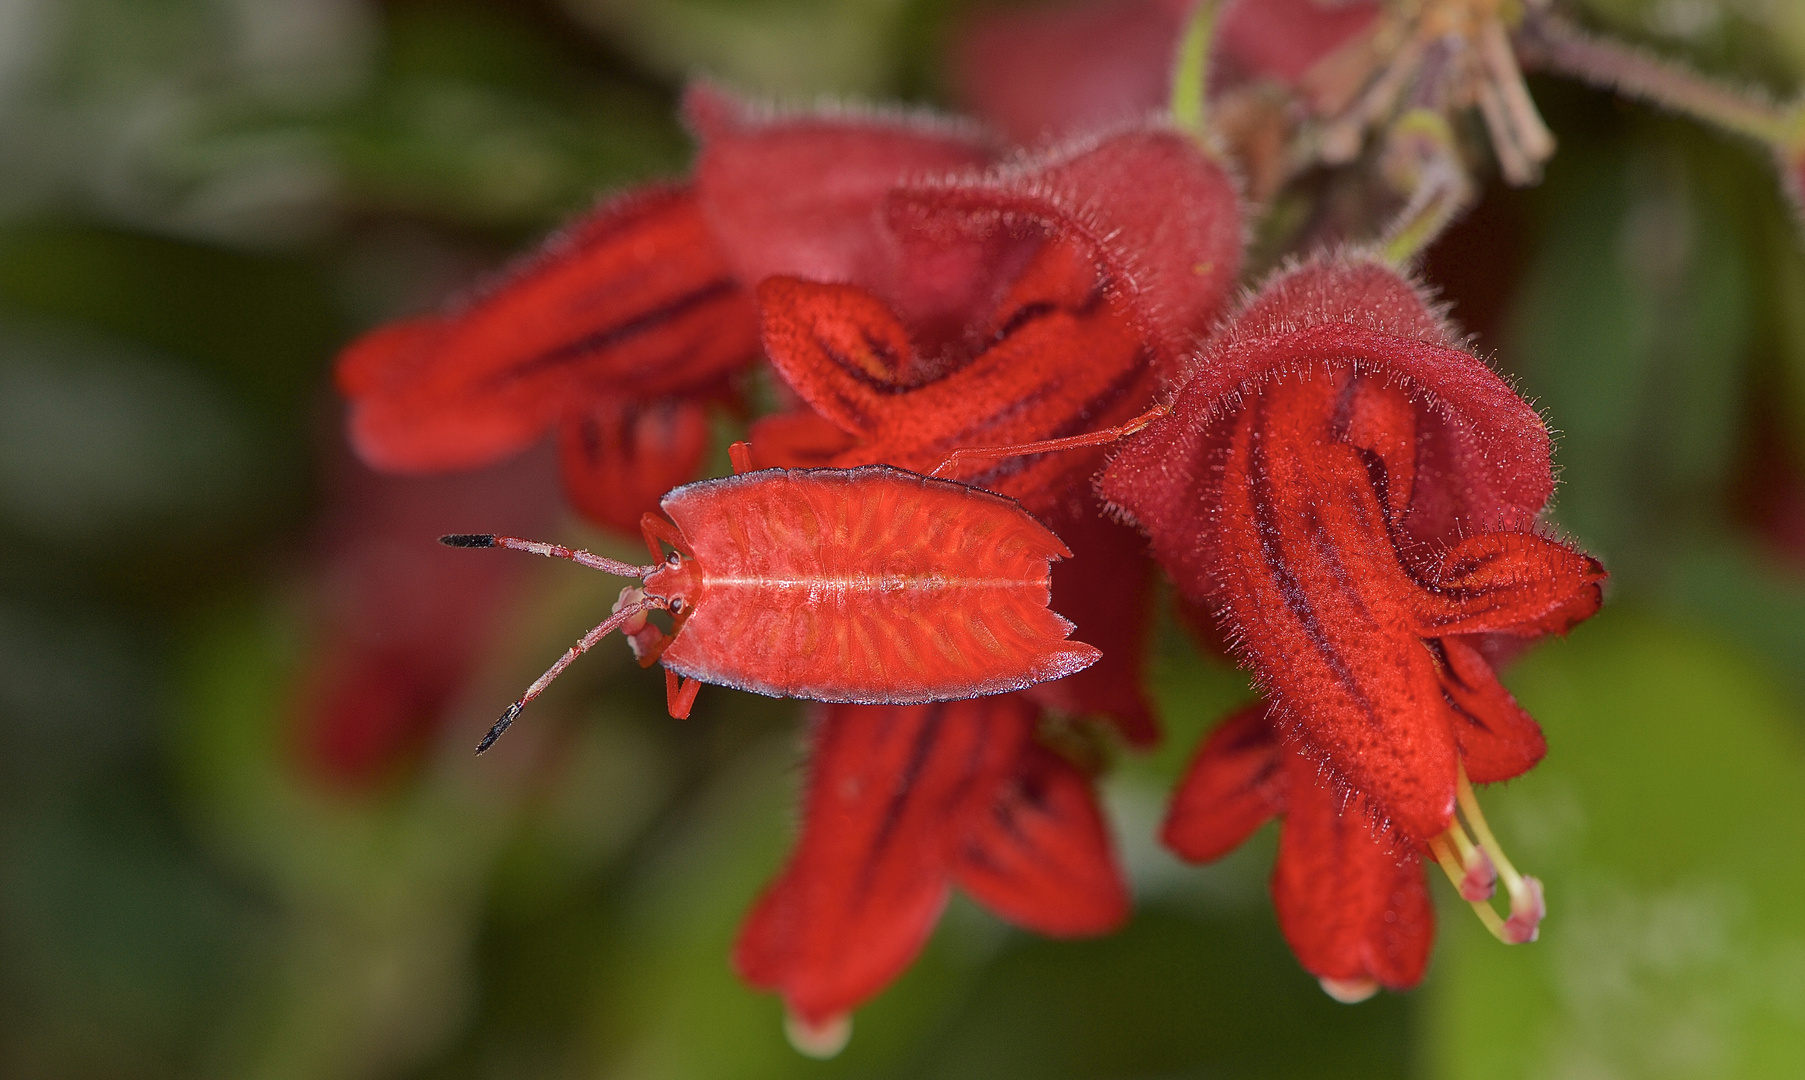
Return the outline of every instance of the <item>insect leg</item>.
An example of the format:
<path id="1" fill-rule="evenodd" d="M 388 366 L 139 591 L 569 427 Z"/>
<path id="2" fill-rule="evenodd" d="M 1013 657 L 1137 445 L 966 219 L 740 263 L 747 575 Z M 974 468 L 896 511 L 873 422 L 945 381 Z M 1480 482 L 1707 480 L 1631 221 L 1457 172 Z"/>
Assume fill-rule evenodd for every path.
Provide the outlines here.
<path id="1" fill-rule="evenodd" d="M 694 679 L 680 679 L 678 675 L 667 668 L 665 672 L 666 680 L 668 712 L 673 719 L 687 719 L 702 683 Z"/>
<path id="2" fill-rule="evenodd" d="M 562 655 L 542 676 L 531 685 L 522 697 L 507 708 L 478 746 L 475 752 L 480 755 L 490 748 L 518 716 L 525 706 L 538 696 L 576 659 L 609 633 L 648 609 L 666 607 L 665 601 L 656 597 L 649 597 L 642 601 L 624 606 L 588 632 Z"/>
<path id="3" fill-rule="evenodd" d="M 649 511 L 641 517 L 641 529 L 649 550 L 657 562 L 662 563 L 665 558 L 659 541 L 670 544 L 672 548 L 685 555 L 693 557 L 694 553 L 678 528 L 668 520 L 656 513 Z"/>
<path id="4" fill-rule="evenodd" d="M 750 442 L 738 441 L 731 444 L 728 449 L 733 471 L 736 475 L 756 471 L 753 462 Z"/>
<path id="5" fill-rule="evenodd" d="M 1122 424 L 1081 435 L 1041 440 L 1019 444 L 983 447 L 965 447 L 956 449 L 928 475 L 939 477 L 963 458 L 996 458 L 1013 457 L 1103 445 L 1137 433 L 1169 412 L 1172 407 L 1167 404 L 1157 404 L 1146 412 Z"/>
<path id="6" fill-rule="evenodd" d="M 658 568 L 657 564 L 649 566 L 636 566 L 594 554 L 587 551 L 550 543 L 525 540 L 517 537 L 489 534 L 451 534 L 440 537 L 440 543 L 450 547 L 469 548 L 497 547 L 564 559 L 618 576 L 641 579 Z"/>

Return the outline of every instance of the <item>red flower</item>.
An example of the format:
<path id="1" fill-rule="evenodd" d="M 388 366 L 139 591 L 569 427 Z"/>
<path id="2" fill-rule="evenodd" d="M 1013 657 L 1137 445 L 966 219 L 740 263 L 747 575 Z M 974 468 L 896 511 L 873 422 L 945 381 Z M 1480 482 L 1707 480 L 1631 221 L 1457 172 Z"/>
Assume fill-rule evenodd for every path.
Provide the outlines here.
<path id="1" fill-rule="evenodd" d="M 422 540 L 465 524 L 473 515 L 530 531 L 546 525 L 557 499 L 550 484 L 534 481 L 530 463 L 486 469 L 469 475 L 403 483 L 377 476 L 343 454 L 330 474 L 324 526 L 318 544 L 321 565 L 313 594 L 322 598 L 311 638 L 313 642 L 294 704 L 294 734 L 304 771 L 341 791 L 360 791 L 391 777 L 431 740 L 468 684 L 472 667 L 495 639 L 504 607 L 526 568 L 506 560 L 483 560 L 481 566 Z"/>
<path id="2" fill-rule="evenodd" d="M 1144 116 L 1168 104 L 1171 70 L 1184 24 L 1198 4 L 1195 0 L 1095 0 L 1050 9 L 988 11 L 971 20 L 955 40 L 950 62 L 956 89 L 973 110 L 1014 140 L 1024 143 Z M 1308 0 L 1232 0 L 1221 14 L 1216 33 L 1214 61 L 1218 85 L 1267 77 L 1295 87 L 1311 67 L 1370 26 L 1379 6 L 1371 0 L 1331 3 Z"/>
<path id="3" fill-rule="evenodd" d="M 1532 767 L 1545 749 L 1539 728 L 1499 684 L 1486 657 L 1487 634 L 1522 639 L 1563 632 L 1597 610 L 1603 572 L 1594 560 L 1536 531 L 1533 520 L 1552 488 L 1548 437 L 1534 411 L 1467 351 L 1406 281 L 1378 263 L 1344 257 L 1316 261 L 1277 275 L 1212 341 L 1166 417 L 1130 440 L 1109 466 L 1101 490 L 1149 529 L 1155 552 L 1188 597 L 1212 604 L 1272 702 L 1278 728 L 1403 837 L 1425 843 L 1449 829 L 1463 773 L 1479 783 L 1507 779 Z"/>
<path id="4" fill-rule="evenodd" d="M 1161 836 L 1167 846 L 1187 860 L 1205 862 L 1225 856 L 1271 817 L 1285 820 L 1270 887 L 1280 927 L 1301 964 L 1340 1000 L 1357 1002 L 1383 986 L 1396 991 L 1416 986 L 1424 973 L 1434 936 L 1434 911 L 1418 856 L 1412 849 L 1393 850 L 1375 836 L 1356 806 L 1346 807 L 1312 760 L 1281 744 L 1266 704 L 1256 704 L 1228 718 L 1212 732 L 1192 762 L 1170 808 Z"/>
<path id="5" fill-rule="evenodd" d="M 1221 306 L 1239 263 L 1240 226 L 1233 188 L 1222 168 L 1189 138 L 1166 130 L 1135 129 L 996 172 L 896 188 L 884 203 L 896 261 L 869 269 L 866 286 L 770 277 L 758 289 L 767 354 L 811 411 L 771 418 L 753 428 L 754 454 L 761 465 L 886 463 L 928 472 L 957 447 L 1016 443 L 1078 433 L 1130 419 L 1146 408 L 1161 377 L 1174 373 Z M 1150 742 L 1157 732 L 1140 688 L 1150 570 L 1138 538 L 1100 517 L 1085 481 L 1101 459 L 1101 450 L 969 462 L 951 476 L 1014 497 L 1066 536 L 1078 557 L 1055 573 L 1055 601 L 1091 639 L 1110 642 L 1096 669 L 1036 692 L 1040 700 L 1058 707 L 1110 714 L 1135 742 Z"/>
<path id="6" fill-rule="evenodd" d="M 1217 316 L 1239 266 L 1240 222 L 1233 185 L 1221 167 L 1193 140 L 1175 132 L 1140 128 L 995 172 L 896 188 L 884 202 L 885 221 L 894 237 L 896 264 L 849 285 L 773 277 L 759 286 L 765 351 L 791 387 L 820 415 L 849 436 L 851 445 L 829 459 L 840 467 L 881 462 L 928 472 L 955 447 L 1023 442 L 1087 431 L 1134 417 L 1151 401 L 1157 378 L 1175 376 L 1196 339 Z M 1007 494 L 1040 514 L 1062 505 L 1101 455 L 1097 452 L 971 462 L 950 477 Z M 761 462 L 773 456 L 757 431 L 753 442 Z"/>
<path id="7" fill-rule="evenodd" d="M 733 952 L 734 965 L 748 982 L 781 993 L 792 1016 L 792 1030 L 831 1051 L 849 1012 L 906 970 L 930 934 L 954 884 L 1009 921 L 1061 938 L 1112 931 L 1127 916 L 1127 895 L 1087 775 L 1033 738 L 1040 710 L 1020 693 L 922 706 L 823 706 L 813 727 L 801 836 L 789 863 L 750 913 Z"/>
<path id="8" fill-rule="evenodd" d="M 880 115 L 758 116 L 705 87 L 689 95 L 689 113 L 705 143 L 693 185 L 650 187 L 609 201 L 480 294 L 435 315 L 408 319 L 380 328 L 350 346 L 339 361 L 339 385 L 351 402 L 352 443 L 366 462 L 388 471 L 421 472 L 474 467 L 516 453 L 556 426 L 567 488 L 579 510 L 630 533 L 663 492 L 691 478 L 708 444 L 705 401 L 727 393 L 727 378 L 758 355 L 757 327 L 749 289 L 768 273 L 859 276 L 886 242 L 878 227 L 877 202 L 901 178 L 979 166 L 991 156 L 988 143 L 962 130 Z"/>

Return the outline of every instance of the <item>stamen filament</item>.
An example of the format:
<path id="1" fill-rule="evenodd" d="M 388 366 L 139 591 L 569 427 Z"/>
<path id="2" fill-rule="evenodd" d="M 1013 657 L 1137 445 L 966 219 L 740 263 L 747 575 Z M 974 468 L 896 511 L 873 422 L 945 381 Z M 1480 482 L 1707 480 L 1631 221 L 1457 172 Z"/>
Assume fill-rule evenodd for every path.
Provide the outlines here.
<path id="1" fill-rule="evenodd" d="M 1457 798 L 1462 814 L 1483 852 L 1490 860 L 1498 876 L 1503 882 L 1510 898 L 1511 915 L 1504 925 L 1500 939 L 1511 945 L 1535 940 L 1541 919 L 1545 916 L 1546 908 L 1541 884 L 1538 879 L 1520 874 L 1511 862 L 1487 823 L 1463 766 L 1459 765 L 1457 773 Z"/>

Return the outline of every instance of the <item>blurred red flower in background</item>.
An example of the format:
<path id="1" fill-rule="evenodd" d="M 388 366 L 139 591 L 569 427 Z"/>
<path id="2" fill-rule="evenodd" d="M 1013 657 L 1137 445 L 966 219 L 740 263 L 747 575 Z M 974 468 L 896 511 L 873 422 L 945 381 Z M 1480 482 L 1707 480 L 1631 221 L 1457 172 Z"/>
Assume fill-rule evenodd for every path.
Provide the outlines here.
<path id="1" fill-rule="evenodd" d="M 530 459 L 453 476 L 401 480 L 377 475 L 340 453 L 327 478 L 328 498 L 317 540 L 317 591 L 323 598 L 312 627 L 313 654 L 294 702 L 295 738 L 305 772 L 332 787 L 356 793 L 397 775 L 447 721 L 481 659 L 506 628 L 504 616 L 527 568 L 507 560 L 468 560 L 429 541 L 475 518 L 530 531 L 545 529 L 553 519 L 558 500 L 540 461 Z"/>

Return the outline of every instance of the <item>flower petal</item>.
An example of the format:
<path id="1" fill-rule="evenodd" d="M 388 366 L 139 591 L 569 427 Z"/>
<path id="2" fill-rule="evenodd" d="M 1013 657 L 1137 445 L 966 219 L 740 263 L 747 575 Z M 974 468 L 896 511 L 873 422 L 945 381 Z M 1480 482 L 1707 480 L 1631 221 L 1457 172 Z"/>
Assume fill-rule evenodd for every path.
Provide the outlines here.
<path id="1" fill-rule="evenodd" d="M 806 405 L 792 410 L 762 417 L 752 423 L 748 436 L 757 468 L 826 467 L 855 444 L 857 438 Z"/>
<path id="2" fill-rule="evenodd" d="M 1073 244 L 1093 265 L 1096 284 L 1128 314 L 1150 351 L 1150 359 L 1164 380 L 1177 379 L 1195 346 L 1216 321 L 1240 271 L 1242 222 L 1236 188 L 1225 169 L 1192 137 L 1157 127 L 1144 127 L 1061 146 L 1036 159 L 978 177 L 963 177 L 902 187 L 889 197 L 888 218 L 905 247 L 942 249 L 964 236 L 966 243 L 992 242 L 997 233 L 1039 233 Z"/>
<path id="3" fill-rule="evenodd" d="M 1059 754 L 1028 741 L 1014 771 L 990 799 L 974 802 L 960 829 L 948 839 L 948 866 L 955 882 L 984 905 L 1011 922 L 1043 934 L 1060 937 L 1100 935 L 1118 927 L 1127 917 L 1130 901 L 1089 777 Z M 1031 725 L 1039 711 L 1014 696 L 990 699 L 1001 709 L 1012 709 Z"/>
<path id="4" fill-rule="evenodd" d="M 1299 736 L 1341 781 L 1366 794 L 1401 830 L 1422 839 L 1443 831 L 1454 804 L 1456 749 L 1438 687 L 1435 660 L 1416 635 L 1414 607 L 1422 588 L 1401 567 L 1384 512 L 1360 452 L 1331 435 L 1342 391 L 1336 380 L 1320 374 L 1310 379 L 1272 383 L 1249 398 L 1235 416 L 1230 452 L 1225 463 L 1215 537 L 1221 563 L 1213 580 L 1215 598 L 1234 624 L 1240 651 L 1274 699 L 1285 734 Z"/>
<path id="5" fill-rule="evenodd" d="M 1284 765 L 1291 752 L 1281 747 L 1269 715 L 1269 706 L 1262 701 L 1236 712 L 1219 724 L 1197 751 L 1174 797 L 1160 835 L 1166 847 L 1192 862 L 1208 862 L 1221 858 L 1239 846 L 1266 821 L 1284 812 L 1289 775 Z"/>
<path id="6" fill-rule="evenodd" d="M 1418 856 L 1388 850 L 1357 810 L 1342 811 L 1336 796 L 1309 761 L 1293 753 L 1286 764 L 1289 803 L 1272 880 L 1274 903 L 1281 929 L 1303 967 L 1320 978 L 1355 983 L 1368 979 L 1398 991 L 1415 985 L 1423 976 L 1434 935 L 1434 911 Z"/>
<path id="7" fill-rule="evenodd" d="M 1456 719 L 1453 729 L 1469 779 L 1477 783 L 1497 782 L 1521 775 L 1538 763 L 1546 752 L 1546 743 L 1540 727 L 1499 682 L 1489 662 L 1471 642 L 1457 638 L 1444 638 L 1438 642 L 1444 661 L 1441 672 L 1442 689 L 1449 708 Z"/>
<path id="8" fill-rule="evenodd" d="M 792 1012 L 813 1023 L 844 1014 L 882 989 L 909 965 L 931 932 L 947 895 L 943 839 L 978 793 L 996 792 L 1019 760 L 1028 733 L 1025 724 L 995 723 L 996 707 L 989 702 L 958 702 L 918 706 L 830 706 L 821 711 L 814 729 L 801 837 L 786 869 L 760 899 L 742 929 L 731 959 L 747 982 L 781 993 Z"/>
<path id="9" fill-rule="evenodd" d="M 1214 496 L 1213 455 L 1220 453 L 1220 422 L 1241 398 L 1274 378 L 1327 368 L 1353 371 L 1400 387 L 1417 402 L 1417 454 L 1406 533 L 1419 542 L 1447 543 L 1474 531 L 1524 525 L 1542 509 L 1552 491 L 1551 443 L 1538 415 L 1499 376 L 1458 346 L 1460 341 L 1409 282 L 1387 267 L 1357 256 L 1325 256 L 1275 275 L 1211 340 L 1178 393 L 1171 413 L 1124 443 L 1101 478 L 1100 492 L 1149 530 L 1156 554 L 1187 593 L 1206 592 L 1211 560 L 1196 545 Z"/>
<path id="10" fill-rule="evenodd" d="M 1531 637 L 1565 632 L 1597 611 L 1603 599 L 1600 583 L 1606 575 L 1598 561 L 1560 542 L 1529 532 L 1497 532 L 1468 537 L 1444 553 L 1427 576 L 1419 632 L 1423 637 L 1494 632 Z"/>
<path id="11" fill-rule="evenodd" d="M 483 295 L 443 314 L 402 321 L 379 329 L 349 346 L 339 360 L 339 383 L 351 402 L 350 436 L 361 457 L 378 468 L 401 471 L 463 468 L 492 461 L 532 443 L 572 402 L 595 396 L 638 398 L 665 396 L 707 384 L 757 355 L 756 323 L 749 299 L 735 283 L 692 195 L 684 188 L 651 188 L 611 201 L 559 236 Z"/>
<path id="12" fill-rule="evenodd" d="M 916 352 L 901 322 L 879 300 L 855 288 L 772 278 L 758 289 L 767 353 L 794 390 L 816 410 L 863 441 L 834 460 L 840 467 L 883 462 L 927 473 L 953 450 L 961 446 L 1002 445 L 1079 433 L 1133 417 L 1152 399 L 1153 383 L 1142 346 L 1129 321 L 1104 297 L 1094 293 L 1076 308 L 1047 303 L 1020 306 L 1019 315 L 975 358 L 942 377 L 914 386 L 910 374 L 930 367 Z M 1101 450 L 1021 458 L 978 459 L 962 463 L 952 477 L 1017 499 L 1033 512 L 1044 513 L 1063 501 L 1101 457 Z M 1072 248 L 1048 243 L 1036 257 L 1035 263 L 1071 266 Z M 1049 276 L 1031 267 L 1024 277 L 1038 282 Z"/>
<path id="13" fill-rule="evenodd" d="M 1070 676 L 1038 685 L 1025 692 L 1044 706 L 1072 713 L 1108 715 L 1129 743 L 1141 748 L 1157 744 L 1160 732 L 1145 688 L 1147 643 L 1151 626 L 1154 568 L 1140 534 L 1105 517 L 1091 499 L 1076 514 L 1054 520 L 1055 531 L 1074 553 L 1073 557 L 1053 565 L 1050 607 L 1074 623 L 1074 637 L 1099 645 L 1103 653 L 1098 662 Z"/>
<path id="14" fill-rule="evenodd" d="M 593 521 L 638 538 L 642 514 L 657 509 L 663 494 L 695 477 L 711 440 L 706 407 L 698 402 L 669 398 L 648 404 L 612 399 L 597 400 L 587 408 L 568 410 L 559 428 L 559 454 L 565 489 L 575 508 Z"/>
<path id="15" fill-rule="evenodd" d="M 1165 103 L 1180 30 L 1190 5 L 1188 0 L 1104 0 L 1045 9 L 984 11 L 961 27 L 949 62 L 960 97 L 1017 143 L 1030 144 L 1050 136 L 1145 116 Z"/>
<path id="16" fill-rule="evenodd" d="M 970 127 L 924 115 L 843 109 L 796 113 L 750 106 L 705 83 L 692 86 L 685 96 L 683 109 L 702 146 L 695 169 L 697 190 L 710 223 L 739 280 L 751 286 L 774 274 L 831 282 L 852 282 L 882 290 L 895 274 L 895 249 L 878 213 L 885 194 L 905 179 L 936 176 L 982 167 L 997 151 L 992 141 Z"/>
<path id="17" fill-rule="evenodd" d="M 892 412 L 914 413 L 896 408 L 911 380 L 915 351 L 906 328 L 883 302 L 859 287 L 840 284 L 820 284 L 782 276 L 764 279 L 757 291 L 763 338 L 768 356 L 791 387 L 820 415 L 851 435 L 869 439 L 898 422 L 889 418 Z"/>

